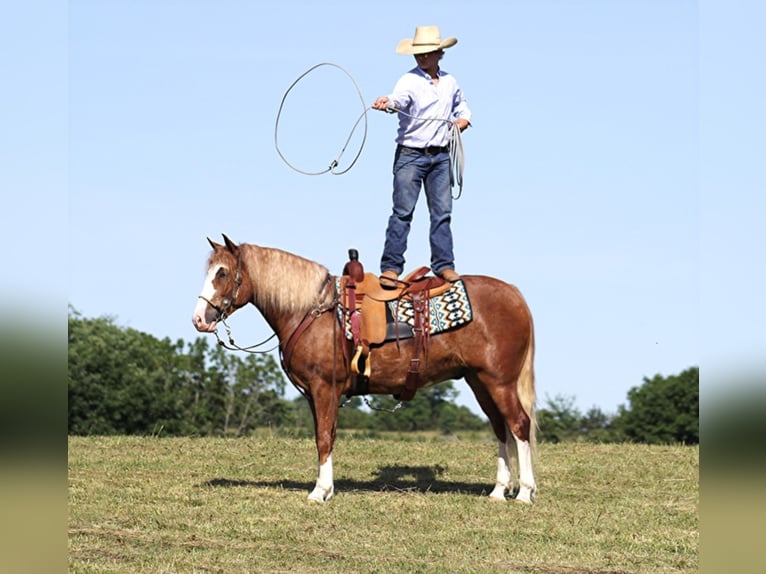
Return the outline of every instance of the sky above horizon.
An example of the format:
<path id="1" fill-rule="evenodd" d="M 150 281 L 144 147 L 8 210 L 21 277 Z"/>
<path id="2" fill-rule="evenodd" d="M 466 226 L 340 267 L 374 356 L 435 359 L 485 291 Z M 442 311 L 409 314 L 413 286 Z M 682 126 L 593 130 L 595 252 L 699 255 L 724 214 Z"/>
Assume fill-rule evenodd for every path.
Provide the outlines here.
<path id="1" fill-rule="evenodd" d="M 720 365 L 731 355 L 760 367 L 762 309 L 744 305 L 763 283 L 763 271 L 744 250 L 724 248 L 725 239 L 747 248 L 762 245 L 758 231 L 763 204 L 763 170 L 750 167 L 764 134 L 762 115 L 741 119 L 736 106 L 721 106 L 728 87 L 745 77 L 745 103 L 763 101 L 764 80 L 749 49 L 759 33 L 736 1 L 725 14 L 707 12 L 692 1 L 515 1 L 472 5 L 470 16 L 457 2 L 386 3 L 387 9 L 373 12 L 351 2 L 116 2 L 71 1 L 63 11 L 65 30 L 57 29 L 62 13 L 27 20 L 43 33 L 34 47 L 8 26 L 5 42 L 28 48 L 31 58 L 58 44 L 48 75 L 64 85 L 65 117 L 47 111 L 44 89 L 24 96 L 3 95 L 16 111 L 8 120 L 15 144 L 0 151 L 18 161 L 1 183 L 9 188 L 53 189 L 64 179 L 68 193 L 51 204 L 68 212 L 52 274 L 66 277 L 65 300 L 86 317 L 112 316 L 118 324 L 172 340 L 197 338 L 190 317 L 202 284 L 209 237 L 282 248 L 341 272 L 349 247 L 357 248 L 367 270 L 377 272 L 390 203 L 396 116 L 370 111 L 365 141 L 357 129 L 339 167 L 345 167 L 363 143 L 360 159 L 345 175 L 305 176 L 289 168 L 275 150 L 275 120 L 284 93 L 301 74 L 323 61 L 341 66 L 354 80 L 330 65 L 318 68 L 293 87 L 280 118 L 279 147 L 296 167 L 320 172 L 337 156 L 363 109 L 356 86 L 367 104 L 390 91 L 400 75 L 415 65 L 411 57 L 395 54 L 397 41 L 412 36 L 416 25 L 439 24 L 443 37 L 456 36 L 459 43 L 446 51 L 441 67 L 456 76 L 473 111 L 473 127 L 464 133 L 465 185 L 452 214 L 458 272 L 491 275 L 517 285 L 531 306 L 536 328 L 539 406 L 557 396 L 572 397 L 583 412 L 594 406 L 613 414 L 645 377 L 671 376 L 699 363 L 705 351 Z M 406 255 L 408 270 L 428 263 L 427 208 L 420 199 Z M 239 345 L 261 340 L 271 333 L 254 307 L 239 310 L 229 321 Z M 42 171 L 32 151 L 51 124 L 66 154 L 48 153 L 50 168 Z M 35 213 L 35 229 L 48 228 L 49 211 L 41 209 L 34 194 L 20 193 L 18 213 Z M 733 339 L 711 341 L 705 334 L 731 320 L 731 312 L 744 318 Z M 709 252 L 737 282 L 733 298 L 730 283 L 700 258 Z M 731 174 L 708 160 L 736 152 L 740 169 Z M 734 185 L 744 191 L 748 201 L 723 200 L 719 190 Z M 730 307 L 702 313 L 700 303 L 723 297 Z M 459 381 L 460 402 L 479 412 L 467 386 Z M 43 82 L 27 69 L 18 79 Z M 8 224 L 21 237 L 23 221 Z M 732 81 L 719 84 L 718 72 Z M 731 44 L 727 25 L 738 41 Z"/>

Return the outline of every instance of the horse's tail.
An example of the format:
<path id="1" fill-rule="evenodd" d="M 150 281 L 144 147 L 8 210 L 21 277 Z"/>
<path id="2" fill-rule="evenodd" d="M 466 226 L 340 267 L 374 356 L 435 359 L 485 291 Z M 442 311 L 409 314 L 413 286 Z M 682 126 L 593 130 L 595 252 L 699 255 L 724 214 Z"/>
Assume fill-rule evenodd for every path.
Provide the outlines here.
<path id="1" fill-rule="evenodd" d="M 537 424 L 535 410 L 536 397 L 535 384 L 534 362 L 535 346 L 534 327 L 532 318 L 530 315 L 530 336 L 521 372 L 518 381 L 517 390 L 520 402 L 526 414 L 530 420 L 530 434 L 529 441 L 534 453 L 536 450 L 536 438 Z"/>
<path id="2" fill-rule="evenodd" d="M 533 321 L 530 315 L 529 323 L 530 329 L 530 335 L 521 370 L 517 382 L 517 395 L 522 408 L 530 422 L 528 440 L 532 457 L 532 465 L 537 457 L 537 443 L 536 439 L 537 425 L 535 409 L 536 397 L 534 367 L 535 346 Z M 519 454 L 517 445 L 515 440 L 506 440 L 507 452 L 511 469 L 515 481 L 520 479 Z M 512 432 L 507 427 L 507 432 Z"/>

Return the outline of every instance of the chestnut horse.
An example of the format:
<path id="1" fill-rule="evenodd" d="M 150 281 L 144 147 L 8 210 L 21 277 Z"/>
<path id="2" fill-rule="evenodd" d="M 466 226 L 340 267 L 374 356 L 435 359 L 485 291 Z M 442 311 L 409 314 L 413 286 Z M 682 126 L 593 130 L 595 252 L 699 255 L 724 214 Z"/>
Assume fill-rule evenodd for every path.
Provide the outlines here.
<path id="1" fill-rule="evenodd" d="M 248 244 L 237 245 L 224 235 L 224 246 L 207 239 L 213 248 L 202 290 L 193 314 L 193 324 L 199 332 L 214 332 L 218 322 L 249 302 L 256 306 L 279 339 L 284 368 L 290 380 L 308 400 L 315 422 L 315 437 L 318 454 L 318 475 L 315 487 L 308 497 L 310 501 L 324 502 L 334 495 L 332 454 L 336 433 L 339 404 L 352 385 L 352 375 L 343 351 L 343 330 L 338 324 L 336 282 L 324 266 L 285 251 Z M 516 493 L 515 501 L 530 503 L 536 488 L 532 464 L 535 441 L 534 337 L 531 313 L 517 287 L 487 276 L 462 276 L 473 310 L 473 320 L 455 329 L 429 337 L 427 352 L 419 370 L 419 381 L 422 388 L 447 380 L 465 378 L 499 441 L 495 485 L 489 496 L 494 500 L 506 500 L 506 493 Z M 375 347 L 368 393 L 373 394 L 398 394 L 405 390 L 405 381 L 412 353 L 413 339 L 404 339 Z M 289 357 L 284 356 L 289 345 Z"/>

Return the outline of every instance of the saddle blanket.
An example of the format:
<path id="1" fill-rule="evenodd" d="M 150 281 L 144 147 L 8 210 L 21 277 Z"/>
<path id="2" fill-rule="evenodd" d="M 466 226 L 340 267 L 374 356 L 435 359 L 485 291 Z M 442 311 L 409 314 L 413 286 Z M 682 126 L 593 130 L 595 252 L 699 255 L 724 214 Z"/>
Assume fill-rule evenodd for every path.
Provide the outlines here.
<path id="1" fill-rule="evenodd" d="M 428 299 L 429 336 L 462 326 L 472 321 L 472 311 L 470 301 L 464 284 L 461 279 L 451 284 L 450 289 L 442 294 Z M 385 302 L 387 327 L 385 341 L 414 337 L 414 311 L 412 302 L 409 298 L 405 297 L 398 300 Z M 339 319 L 344 326 L 346 339 L 353 340 L 349 313 L 342 306 L 338 306 Z M 340 279 L 336 279 L 337 287 L 340 290 Z"/>

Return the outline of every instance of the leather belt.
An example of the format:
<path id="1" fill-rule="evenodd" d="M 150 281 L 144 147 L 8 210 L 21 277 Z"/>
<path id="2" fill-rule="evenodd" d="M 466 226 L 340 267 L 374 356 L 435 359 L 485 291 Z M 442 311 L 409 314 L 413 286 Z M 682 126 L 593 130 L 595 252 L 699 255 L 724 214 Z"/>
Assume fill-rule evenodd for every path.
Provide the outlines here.
<path id="1" fill-rule="evenodd" d="M 407 146 L 399 144 L 399 148 L 408 150 L 420 153 L 427 155 L 435 155 L 439 153 L 449 152 L 449 146 L 430 146 L 423 148 L 419 148 Z"/>

